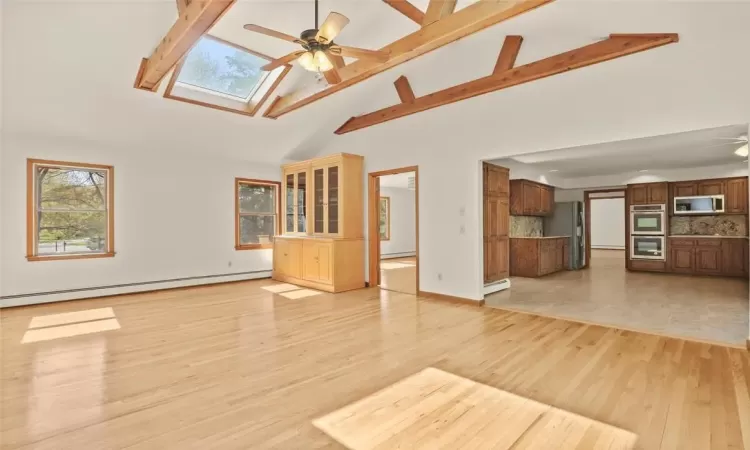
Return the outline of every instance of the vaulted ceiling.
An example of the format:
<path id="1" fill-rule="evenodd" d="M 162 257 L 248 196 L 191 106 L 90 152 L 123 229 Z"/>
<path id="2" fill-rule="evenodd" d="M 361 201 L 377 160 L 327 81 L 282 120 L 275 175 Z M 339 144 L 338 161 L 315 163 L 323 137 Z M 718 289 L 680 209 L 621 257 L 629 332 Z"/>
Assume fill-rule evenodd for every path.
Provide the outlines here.
<path id="1" fill-rule="evenodd" d="M 692 61 L 693 69 L 680 75 L 693 86 L 698 79 L 706 83 L 707 91 L 690 91 L 699 102 L 719 90 L 746 97 L 750 92 L 746 78 L 750 70 L 749 2 L 684 3 L 661 0 L 646 2 L 576 1 L 560 0 L 439 49 L 275 120 L 243 116 L 163 99 L 160 95 L 131 88 L 139 60 L 150 53 L 177 17 L 175 4 L 168 2 L 42 2 L 20 1 L 6 2 L 3 19 L 4 131 L 21 134 L 45 134 L 130 149 L 134 152 L 199 153 L 272 163 L 314 155 L 336 138 L 332 132 L 350 117 L 399 102 L 392 81 L 406 74 L 418 96 L 491 73 L 504 36 L 514 33 L 525 37 L 517 65 L 588 44 L 613 33 L 680 32 L 680 43 L 466 101 L 373 127 L 371 133 L 429 135 L 425 142 L 455 142 L 456 128 L 464 134 L 463 144 L 490 148 L 501 137 L 493 135 L 493 124 L 504 119 L 496 114 L 508 110 L 509 104 L 529 117 L 529 105 L 545 105 L 539 97 L 555 92 L 575 92 L 585 98 L 588 83 L 611 81 L 612 108 L 600 111 L 618 122 L 627 119 L 617 114 L 617 95 L 624 89 L 637 93 L 636 87 L 684 82 L 680 79 L 670 80 L 672 67 Z M 295 35 L 312 24 L 312 1 L 257 0 L 238 2 L 210 33 L 276 57 L 292 51 L 294 45 L 242 30 L 243 23 L 255 23 Z M 417 25 L 380 1 L 331 0 L 321 2 L 321 17 L 333 9 L 347 15 L 352 22 L 337 40 L 344 44 L 376 49 L 418 29 Z M 314 75 L 296 66 L 277 91 L 283 93 L 318 81 Z M 412 2 L 424 9 L 427 0 Z M 535 132 L 546 133 L 543 124 Z"/>

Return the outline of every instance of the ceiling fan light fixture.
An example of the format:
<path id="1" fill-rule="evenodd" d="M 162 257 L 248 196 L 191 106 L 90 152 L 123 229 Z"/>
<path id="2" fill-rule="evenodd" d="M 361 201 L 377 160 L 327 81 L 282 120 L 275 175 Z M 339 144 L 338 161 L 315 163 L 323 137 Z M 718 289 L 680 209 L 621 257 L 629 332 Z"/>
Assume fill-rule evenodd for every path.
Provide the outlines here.
<path id="1" fill-rule="evenodd" d="M 317 72 L 325 72 L 332 69 L 333 65 L 324 52 L 320 50 L 313 51 L 308 51 L 302 54 L 298 59 L 299 64 L 308 71 Z"/>
<path id="2" fill-rule="evenodd" d="M 748 144 L 746 144 L 741 147 L 737 149 L 734 153 L 739 156 L 743 157 L 747 157 L 749 153 L 749 149 Z"/>

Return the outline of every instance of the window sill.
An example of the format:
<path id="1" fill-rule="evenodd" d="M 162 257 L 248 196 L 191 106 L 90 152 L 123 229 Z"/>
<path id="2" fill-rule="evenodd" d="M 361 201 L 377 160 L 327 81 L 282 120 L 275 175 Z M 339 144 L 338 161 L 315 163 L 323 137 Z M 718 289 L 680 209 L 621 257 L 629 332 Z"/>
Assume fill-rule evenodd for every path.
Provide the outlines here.
<path id="1" fill-rule="evenodd" d="M 116 256 L 114 252 L 107 253 L 85 254 L 77 254 L 54 256 L 28 256 L 25 258 L 29 261 L 44 261 L 63 260 L 84 259 L 88 259 L 107 258 Z"/>
<path id="2" fill-rule="evenodd" d="M 270 249 L 274 248 L 272 243 L 267 243 L 269 244 L 255 244 L 247 245 L 235 246 L 235 250 L 251 250 L 266 249 Z"/>

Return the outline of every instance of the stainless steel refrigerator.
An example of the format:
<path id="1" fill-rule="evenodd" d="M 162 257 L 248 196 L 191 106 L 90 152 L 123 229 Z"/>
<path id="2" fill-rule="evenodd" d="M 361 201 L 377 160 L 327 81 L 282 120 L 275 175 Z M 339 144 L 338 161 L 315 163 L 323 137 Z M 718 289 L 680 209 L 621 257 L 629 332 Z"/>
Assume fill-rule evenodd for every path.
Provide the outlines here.
<path id="1" fill-rule="evenodd" d="M 553 215 L 544 218 L 544 236 L 570 236 L 569 247 L 569 264 L 570 270 L 576 270 L 581 269 L 584 265 L 585 258 L 584 254 L 585 250 L 584 239 L 584 225 L 585 221 L 584 217 L 583 202 L 562 202 L 554 204 Z"/>

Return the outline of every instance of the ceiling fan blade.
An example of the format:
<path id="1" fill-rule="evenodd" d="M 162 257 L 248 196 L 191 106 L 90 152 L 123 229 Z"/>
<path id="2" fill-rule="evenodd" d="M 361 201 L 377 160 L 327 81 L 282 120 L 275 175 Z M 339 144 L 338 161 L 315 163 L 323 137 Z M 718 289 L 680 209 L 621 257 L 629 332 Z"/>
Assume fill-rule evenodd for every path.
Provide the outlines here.
<path id="1" fill-rule="evenodd" d="M 350 21 L 347 17 L 339 13 L 331 12 L 320 27 L 315 39 L 323 43 L 329 43 L 333 41 Z"/>
<path id="2" fill-rule="evenodd" d="M 268 64 L 260 68 L 265 71 L 271 71 L 292 61 L 296 59 L 301 55 L 307 51 L 301 49 L 300 51 L 296 51 L 288 54 L 280 58 L 276 59 L 272 61 Z"/>
<path id="3" fill-rule="evenodd" d="M 370 59 L 384 62 L 388 60 L 390 56 L 390 52 L 381 50 L 369 50 L 353 47 L 335 45 L 329 49 L 333 54 L 360 59 Z"/>
<path id="4" fill-rule="evenodd" d="M 288 41 L 293 43 L 304 44 L 301 40 L 290 35 L 257 25 L 253 24 L 247 24 L 242 27 L 246 30 L 255 32 L 269 36 Z"/>

